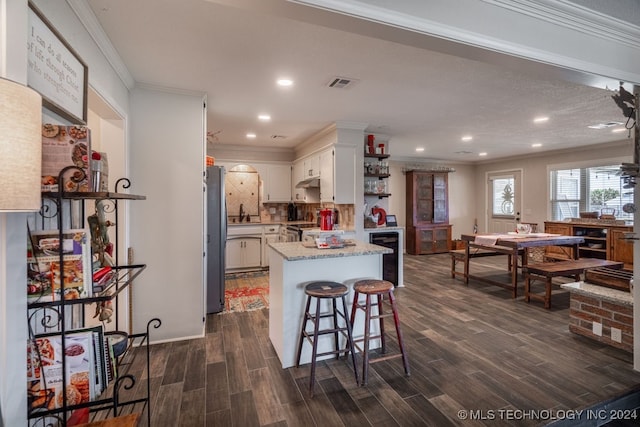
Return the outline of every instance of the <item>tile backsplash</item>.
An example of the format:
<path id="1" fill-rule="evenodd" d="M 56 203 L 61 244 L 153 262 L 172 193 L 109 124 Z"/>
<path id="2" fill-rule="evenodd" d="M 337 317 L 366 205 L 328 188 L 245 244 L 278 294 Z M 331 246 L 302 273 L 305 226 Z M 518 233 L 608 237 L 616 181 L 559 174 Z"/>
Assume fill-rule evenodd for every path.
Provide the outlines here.
<path id="1" fill-rule="evenodd" d="M 316 204 L 296 204 L 298 215 L 298 220 L 302 221 L 317 222 L 317 217 L 316 215 L 317 209 L 328 208 L 334 208 L 338 209 L 339 215 L 339 224 L 340 228 L 354 228 L 354 204 L 337 205 L 327 204 L 322 205 L 318 203 Z M 287 222 L 287 203 L 266 203 L 261 206 L 261 218 L 262 222 Z"/>
<path id="2" fill-rule="evenodd" d="M 231 220 L 235 218 L 239 221 L 241 206 L 245 219 L 247 215 L 256 218 L 252 221 L 257 221 L 260 215 L 259 196 L 259 177 L 258 173 L 251 171 L 228 171 L 225 176 L 225 192 L 228 216 Z"/>

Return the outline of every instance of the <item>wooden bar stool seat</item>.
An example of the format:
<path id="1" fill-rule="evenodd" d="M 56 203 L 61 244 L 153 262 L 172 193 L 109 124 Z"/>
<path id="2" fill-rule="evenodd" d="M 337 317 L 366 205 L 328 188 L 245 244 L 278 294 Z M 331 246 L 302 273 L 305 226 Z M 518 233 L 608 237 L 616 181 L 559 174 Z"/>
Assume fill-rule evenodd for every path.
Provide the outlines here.
<path id="1" fill-rule="evenodd" d="M 304 289 L 307 296 L 306 306 L 299 339 L 295 366 L 299 368 L 303 344 L 306 339 L 312 346 L 309 394 L 313 396 L 314 391 L 316 362 L 318 357 L 333 354 L 339 359 L 341 353 L 351 353 L 351 357 L 357 384 L 359 381 L 352 334 L 352 326 L 349 320 L 345 296 L 350 292 L 345 285 L 336 282 L 324 281 L 310 282 Z M 334 350 L 318 353 L 318 341 L 319 337 L 327 334 L 334 334 Z M 321 300 L 331 300 L 331 306 L 329 312 L 321 313 Z M 321 329 L 320 324 L 323 318 L 333 319 L 332 326 Z M 346 344 L 344 349 L 340 349 L 339 340 L 340 334 L 346 337 Z M 314 312 L 310 312 L 311 302 L 315 297 L 316 303 Z M 313 324 L 313 331 L 307 331 L 307 324 L 310 320 Z M 342 302 L 342 308 L 338 309 L 336 302 L 339 298 Z M 338 317 L 342 318 L 341 326 Z"/>
<path id="2" fill-rule="evenodd" d="M 354 284 L 354 296 L 350 319 L 352 328 L 354 324 L 357 310 L 363 310 L 365 315 L 364 337 L 359 339 L 354 339 L 354 346 L 363 353 L 362 385 L 368 384 L 368 370 L 369 364 L 385 360 L 401 357 L 403 361 L 403 365 L 406 375 L 410 375 L 410 371 L 407 353 L 404 346 L 395 299 L 393 292 L 394 287 L 393 283 L 383 280 L 360 280 Z M 400 353 L 383 356 L 370 359 L 370 355 L 369 346 L 372 339 L 380 339 L 382 353 L 386 353 L 386 343 L 384 325 L 384 317 L 393 316 Z M 371 321 L 378 320 L 380 329 L 380 335 L 371 336 Z M 366 296 L 364 304 L 359 302 L 360 293 Z M 391 308 L 390 312 L 384 312 L 384 303 L 388 304 Z M 377 307 L 377 314 L 372 313 L 372 307 Z M 361 348 L 356 344 L 362 341 L 363 347 Z M 376 297 L 376 301 L 372 303 L 372 297 Z"/>

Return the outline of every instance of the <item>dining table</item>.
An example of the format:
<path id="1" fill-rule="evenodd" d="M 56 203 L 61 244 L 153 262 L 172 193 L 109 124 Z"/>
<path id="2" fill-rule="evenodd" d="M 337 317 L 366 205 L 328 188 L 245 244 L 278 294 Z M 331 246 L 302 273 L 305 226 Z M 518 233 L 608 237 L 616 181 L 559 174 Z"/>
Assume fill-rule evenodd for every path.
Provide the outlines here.
<path id="1" fill-rule="evenodd" d="M 546 233 L 525 233 L 509 232 L 507 233 L 467 234 L 462 234 L 461 238 L 465 243 L 464 276 L 465 285 L 468 285 L 470 279 L 476 280 L 512 290 L 512 298 L 517 298 L 518 276 L 518 258 L 520 257 L 523 270 L 527 267 L 530 249 L 549 246 L 561 246 L 570 248 L 569 254 L 574 260 L 579 258 L 579 245 L 585 242 L 582 236 L 574 236 Z M 510 269 L 511 277 L 510 283 L 500 282 L 487 277 L 470 274 L 470 263 L 473 251 L 479 249 L 493 251 L 499 254 L 509 255 L 512 261 Z"/>

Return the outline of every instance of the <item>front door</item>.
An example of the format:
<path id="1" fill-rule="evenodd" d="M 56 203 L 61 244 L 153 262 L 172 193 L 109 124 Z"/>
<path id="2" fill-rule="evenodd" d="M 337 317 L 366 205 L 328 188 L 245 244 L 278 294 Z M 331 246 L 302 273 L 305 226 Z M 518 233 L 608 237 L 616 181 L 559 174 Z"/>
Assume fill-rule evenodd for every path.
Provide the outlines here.
<path id="1" fill-rule="evenodd" d="M 487 186 L 487 231 L 491 233 L 507 233 L 516 229 L 516 223 L 521 219 L 521 201 L 522 185 L 521 181 L 522 173 L 521 169 L 508 171 L 492 172 L 488 173 Z"/>

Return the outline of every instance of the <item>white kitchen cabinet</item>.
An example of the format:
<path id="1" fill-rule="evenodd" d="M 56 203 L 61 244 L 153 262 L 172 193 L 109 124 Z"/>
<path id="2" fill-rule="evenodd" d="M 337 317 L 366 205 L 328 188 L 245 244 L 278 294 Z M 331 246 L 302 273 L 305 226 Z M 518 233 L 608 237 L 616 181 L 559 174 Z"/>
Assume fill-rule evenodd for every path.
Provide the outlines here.
<path id="1" fill-rule="evenodd" d="M 268 258 L 269 250 L 269 243 L 279 242 L 280 236 L 279 234 L 280 230 L 280 226 L 276 225 L 264 226 L 264 236 L 262 240 L 262 267 L 269 267 L 269 256 Z"/>
<path id="2" fill-rule="evenodd" d="M 287 202 L 291 201 L 292 174 L 291 165 L 284 165 L 274 164 L 266 166 L 263 178 L 263 203 L 283 202 Z"/>
<path id="3" fill-rule="evenodd" d="M 321 173 L 320 160 L 320 154 L 314 154 L 304 159 L 304 178 L 318 177 Z"/>
<path id="4" fill-rule="evenodd" d="M 261 265 L 262 251 L 262 236 L 240 236 L 228 238 L 226 244 L 226 270 L 240 269 L 260 267 Z"/>
<path id="5" fill-rule="evenodd" d="M 300 182 L 308 178 L 306 174 L 310 171 L 313 171 L 311 164 L 316 162 L 305 162 L 305 159 L 300 159 L 293 163 L 291 187 L 292 201 L 300 203 L 317 203 L 320 201 L 319 196 L 319 187 L 303 188 L 297 188 L 296 185 Z M 315 154 L 315 157 L 319 165 L 319 156 Z M 319 166 L 315 168 L 319 174 Z M 312 169 L 305 169 L 309 166 Z"/>
<path id="6" fill-rule="evenodd" d="M 336 204 L 355 204 L 355 147 L 336 145 L 320 153 L 320 202 L 332 202 Z"/>
<path id="7" fill-rule="evenodd" d="M 294 162 L 292 168 L 292 175 L 291 188 L 292 200 L 295 202 L 305 202 L 306 192 L 304 188 L 297 188 L 296 185 L 305 178 L 305 167 L 304 160 L 302 159 Z"/>

